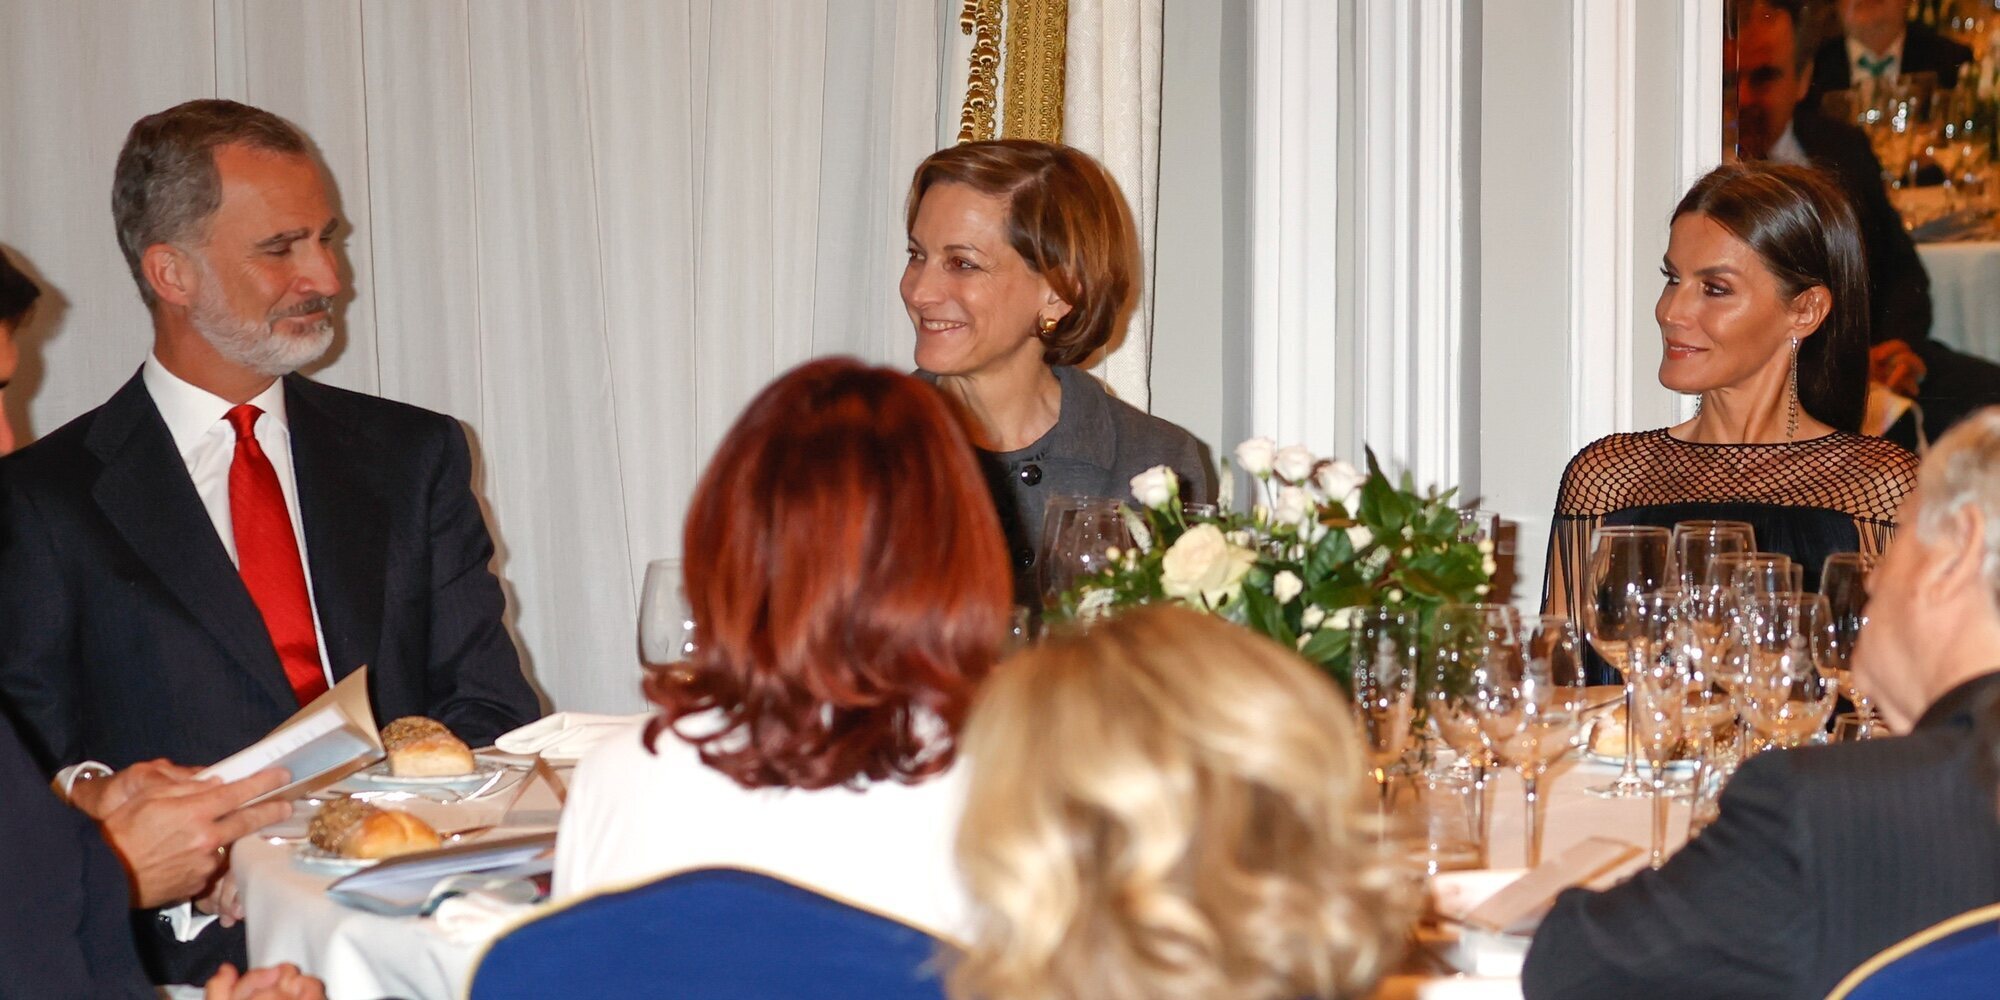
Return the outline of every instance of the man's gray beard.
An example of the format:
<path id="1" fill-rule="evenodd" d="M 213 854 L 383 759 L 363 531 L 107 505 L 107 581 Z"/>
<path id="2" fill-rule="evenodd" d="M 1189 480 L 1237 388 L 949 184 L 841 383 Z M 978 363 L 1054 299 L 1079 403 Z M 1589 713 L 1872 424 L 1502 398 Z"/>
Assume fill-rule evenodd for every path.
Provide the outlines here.
<path id="1" fill-rule="evenodd" d="M 230 312 L 214 282 L 204 282 L 204 289 L 191 315 L 191 322 L 204 339 L 222 356 L 233 363 L 267 376 L 283 376 L 317 360 L 330 348 L 334 335 L 332 320 L 325 317 L 298 334 L 279 333 L 271 320 L 242 321 Z"/>

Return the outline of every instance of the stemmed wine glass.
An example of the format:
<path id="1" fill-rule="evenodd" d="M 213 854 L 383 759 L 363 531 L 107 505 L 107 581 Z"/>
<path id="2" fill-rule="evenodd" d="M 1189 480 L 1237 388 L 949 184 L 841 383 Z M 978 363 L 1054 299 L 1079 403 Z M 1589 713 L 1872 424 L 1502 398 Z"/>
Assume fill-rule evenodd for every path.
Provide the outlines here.
<path id="1" fill-rule="evenodd" d="M 1526 825 L 1525 864 L 1531 869 L 1541 862 L 1542 818 L 1539 807 L 1539 781 L 1549 765 L 1578 744 L 1588 703 L 1582 659 L 1582 643 L 1568 617 L 1558 615 L 1525 616 L 1519 635 L 1518 655 L 1489 661 L 1473 678 L 1474 697 L 1478 707 L 1481 733 L 1497 762 L 1515 769 L 1523 781 Z"/>
<path id="2" fill-rule="evenodd" d="M 1470 773 L 1475 840 L 1483 855 L 1488 838 L 1488 815 L 1486 807 L 1487 774 L 1495 761 L 1481 732 L 1477 680 L 1483 673 L 1507 669 L 1502 661 L 1519 656 L 1521 616 L 1515 608 L 1501 603 L 1444 604 L 1434 619 L 1434 641 L 1425 699 L 1431 725 L 1440 740 L 1455 751 Z"/>
<path id="3" fill-rule="evenodd" d="M 1416 647 L 1416 615 L 1399 608 L 1377 606 L 1362 609 L 1352 626 L 1350 638 L 1351 682 L 1356 714 L 1385 810 L 1392 768 L 1403 756 L 1410 745 L 1414 706 Z"/>
<path id="4" fill-rule="evenodd" d="M 1649 764 L 1652 817 L 1650 863 L 1655 869 L 1664 865 L 1667 806 L 1667 769 L 1687 734 L 1687 708 L 1692 676 L 1690 654 L 1699 648 L 1699 642 L 1684 613 L 1682 592 L 1671 590 L 1638 595 L 1632 599 L 1634 616 L 1640 627 L 1632 642 L 1631 706 L 1626 730 Z"/>
<path id="5" fill-rule="evenodd" d="M 1745 522 L 1718 520 L 1690 520 L 1677 523 L 1672 530 L 1675 558 L 1682 590 L 1692 594 L 1698 589 L 1725 586 L 1728 581 L 1716 579 L 1713 564 L 1718 557 L 1753 552 L 1755 547 L 1753 526 Z"/>
<path id="6" fill-rule="evenodd" d="M 1636 617 L 1637 607 L 1632 598 L 1670 585 L 1672 578 L 1670 533 L 1665 528 L 1646 526 L 1602 526 L 1593 532 L 1588 566 L 1592 598 L 1583 610 L 1588 641 L 1601 658 L 1620 669 L 1625 678 L 1625 699 L 1629 720 L 1632 706 L 1633 640 L 1643 637 L 1644 623 Z M 1613 783 L 1588 789 L 1593 796 L 1626 799 L 1644 794 L 1647 786 L 1638 776 L 1632 725 L 1626 725 L 1626 752 L 1622 771 Z"/>
<path id="7" fill-rule="evenodd" d="M 1853 682 L 1852 659 L 1861 631 L 1867 623 L 1865 611 L 1867 596 L 1866 581 L 1875 564 L 1874 557 L 1861 553 L 1835 553 L 1824 560 L 1820 581 L 1820 593 L 1827 602 L 1832 628 L 1832 638 L 1823 667 L 1838 686 L 1840 692 L 1854 703 L 1859 723 L 1854 738 L 1865 740 L 1881 734 L 1880 724 L 1874 713 L 1873 701 Z"/>
<path id="8" fill-rule="evenodd" d="M 1132 540 L 1129 526 L 1120 502 L 1116 499 L 1062 495 L 1051 498 L 1045 508 L 1040 569 L 1040 581 L 1045 608 L 1054 608 L 1062 596 L 1081 578 L 1104 569 L 1111 548 L 1131 548 Z"/>
<path id="9" fill-rule="evenodd" d="M 642 662 L 653 665 L 663 665 L 684 661 L 694 651 L 694 626 L 682 588 L 682 561 L 678 558 L 663 558 L 648 562 L 643 585 L 639 615 L 639 650 Z"/>
<path id="10" fill-rule="evenodd" d="M 1833 685 L 1822 672 L 1835 638 L 1829 606 L 1822 594 L 1793 592 L 1762 594 L 1746 601 L 1745 621 L 1749 670 L 1739 689 L 1745 718 L 1763 739 L 1776 746 L 1791 747 L 1804 744 L 1823 731 L 1835 701 Z"/>

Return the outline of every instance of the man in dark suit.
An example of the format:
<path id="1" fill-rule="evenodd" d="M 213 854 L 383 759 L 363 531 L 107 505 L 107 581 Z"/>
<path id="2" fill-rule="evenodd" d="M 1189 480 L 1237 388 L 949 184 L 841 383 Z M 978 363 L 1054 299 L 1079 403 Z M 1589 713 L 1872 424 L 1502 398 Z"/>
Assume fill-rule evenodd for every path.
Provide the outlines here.
<path id="1" fill-rule="evenodd" d="M 1890 83 L 1913 73 L 1934 73 L 1941 90 L 1956 87 L 1961 66 L 1974 58 L 1968 47 L 1941 36 L 1927 26 L 1906 21 L 1904 0 L 1841 0 L 1837 8 L 1843 33 L 1824 42 L 1813 54 L 1811 85 L 1804 102 L 1807 108 L 1818 110 L 1823 94 L 1868 83 Z"/>
<path id="2" fill-rule="evenodd" d="M 116 818 L 100 833 L 81 812 L 65 807 L 46 785 L 12 724 L 0 713 L 0 797 L 9 807 L 0 811 L 0 877 L 16 904 L 0 908 L 0 997 L 103 999 L 155 997 L 134 948 L 127 912 L 127 898 L 140 898 L 209 880 L 221 863 L 213 848 L 288 813 L 289 805 L 272 801 L 234 812 L 245 799 L 283 784 L 283 772 L 261 774 L 232 785 L 202 786 L 183 782 L 172 767 L 154 762 L 97 781 L 94 802 Z M 323 996 L 320 984 L 286 965 L 252 972 L 238 979 L 232 969 L 210 984 L 207 995 L 235 1000 L 315 1000 Z M 105 838 L 116 844 L 120 836 L 134 836 L 114 855 Z"/>
<path id="3" fill-rule="evenodd" d="M 341 290 L 331 241 L 338 226 L 327 181 L 302 134 L 277 116 L 228 101 L 191 101 L 136 123 L 118 160 L 112 203 L 121 247 L 153 319 L 153 350 L 139 373 L 103 405 L 0 462 L 0 693 L 47 768 L 93 760 L 117 769 L 152 757 L 205 766 L 253 742 L 364 663 L 378 721 L 417 713 L 438 719 L 475 746 L 536 717 L 539 710 L 502 621 L 503 595 L 489 566 L 495 550 L 471 489 L 468 444 L 456 421 L 418 408 L 324 386 L 292 373 L 331 345 L 333 299 Z M 160 976 L 200 976 L 214 967 L 213 956 L 190 965 L 160 964 Z"/>
<path id="4" fill-rule="evenodd" d="M 1645 871 L 1606 892 L 1566 891 L 1537 931 L 1522 974 L 1528 1000 L 1595 997 L 1823 997 L 1847 972 L 1886 947 L 1938 921 L 2000 899 L 2000 820 L 1996 820 L 1995 778 L 1975 723 L 2000 700 L 2000 407 L 1971 416 L 1936 443 L 1898 520 L 1902 528 L 1869 580 L 1869 622 L 1857 651 L 1857 678 L 1901 737 L 1761 754 L 1744 764 L 1725 789 L 1717 821 L 1657 871 Z"/>
<path id="5" fill-rule="evenodd" d="M 1865 134 L 1855 127 L 1820 116 L 1811 100 L 1798 104 L 1812 65 L 1811 42 L 1799 34 L 1799 0 L 1752 0 L 1742 6 L 1735 45 L 1739 148 L 1744 159 L 1770 159 L 1817 167 L 1834 175 L 1854 202 L 1862 228 L 1870 280 L 1873 378 L 1917 402 L 1922 410 L 1924 436 L 1934 440 L 1959 419 L 1982 406 L 2000 404 L 2000 365 L 1956 352 L 1929 337 L 1932 315 L 1929 279 L 1901 218 L 1883 191 L 1882 169 Z M 1916 438 L 1914 417 L 1907 417 L 1889 436 L 1913 448 Z"/>

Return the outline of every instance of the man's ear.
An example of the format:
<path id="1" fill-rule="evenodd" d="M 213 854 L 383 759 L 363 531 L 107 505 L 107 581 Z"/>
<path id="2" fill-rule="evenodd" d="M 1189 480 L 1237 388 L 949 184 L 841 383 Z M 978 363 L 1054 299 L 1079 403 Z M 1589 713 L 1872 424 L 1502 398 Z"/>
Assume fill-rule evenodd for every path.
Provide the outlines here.
<path id="1" fill-rule="evenodd" d="M 1947 535 L 1929 548 L 1935 559 L 1923 571 L 1918 581 L 1919 593 L 1927 603 L 1941 603 L 1961 598 L 1968 593 L 1985 595 L 1988 584 L 1983 575 L 1988 533 L 1996 527 L 1986 523 L 1983 511 L 1976 504 L 1963 504 L 1946 521 Z"/>
<path id="2" fill-rule="evenodd" d="M 156 243 L 146 248 L 141 257 L 141 273 L 160 301 L 184 307 L 191 305 L 199 288 L 199 277 L 192 258 L 184 251 L 167 243 Z"/>

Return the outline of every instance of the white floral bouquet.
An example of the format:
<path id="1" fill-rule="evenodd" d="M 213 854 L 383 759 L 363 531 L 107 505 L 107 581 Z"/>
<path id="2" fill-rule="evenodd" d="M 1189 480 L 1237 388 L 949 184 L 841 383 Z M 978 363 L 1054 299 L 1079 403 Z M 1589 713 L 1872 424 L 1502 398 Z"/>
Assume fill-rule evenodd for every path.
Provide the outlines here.
<path id="1" fill-rule="evenodd" d="M 1478 601 L 1487 595 L 1495 565 L 1491 541 L 1465 541 L 1451 491 L 1417 493 L 1407 473 L 1393 486 L 1369 451 L 1366 474 L 1346 462 L 1320 458 L 1301 446 L 1278 447 L 1268 438 L 1254 438 L 1236 447 L 1236 462 L 1255 479 L 1257 495 L 1249 511 L 1232 510 L 1233 475 L 1224 461 L 1219 514 L 1186 513 L 1180 500 L 1178 477 L 1165 465 L 1152 468 L 1130 481 L 1137 507 L 1127 509 L 1134 546 L 1107 553 L 1106 568 L 1080 579 L 1048 612 L 1055 621 L 1086 621 L 1125 606 L 1172 600 L 1229 619 L 1290 646 L 1346 684 L 1349 630 L 1361 608 L 1376 605 L 1399 606 L 1417 613 L 1423 635 L 1435 610 L 1445 603 Z"/>

